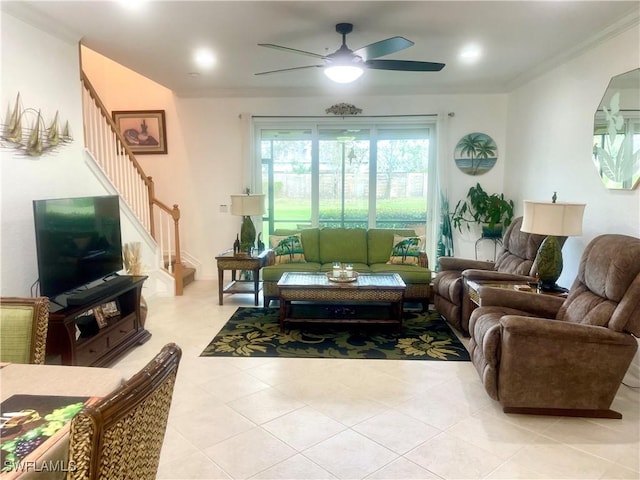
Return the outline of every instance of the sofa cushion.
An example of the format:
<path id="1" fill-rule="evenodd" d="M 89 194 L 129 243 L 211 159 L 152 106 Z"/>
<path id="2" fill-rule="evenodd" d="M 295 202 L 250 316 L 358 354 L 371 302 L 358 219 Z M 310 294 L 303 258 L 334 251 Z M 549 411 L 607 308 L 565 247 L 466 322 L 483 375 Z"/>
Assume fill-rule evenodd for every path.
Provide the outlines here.
<path id="1" fill-rule="evenodd" d="M 393 245 L 388 262 L 390 264 L 418 265 L 420 253 L 423 249 L 425 236 L 411 236 L 409 237 L 394 235 Z"/>
<path id="2" fill-rule="evenodd" d="M 273 235 L 269 238 L 271 246 L 275 254 L 275 264 L 290 263 L 302 263 L 306 261 L 302 244 L 300 234 L 295 234 L 293 235 L 279 236 Z"/>
<path id="3" fill-rule="evenodd" d="M 415 236 L 415 231 L 408 229 L 387 229 L 375 228 L 367 230 L 368 256 L 368 264 L 386 263 L 390 257 L 390 253 L 393 247 L 394 235 L 411 236 Z"/>
<path id="4" fill-rule="evenodd" d="M 319 249 L 319 228 L 309 228 L 307 229 L 279 229 L 275 230 L 274 235 L 280 236 L 300 234 L 304 252 L 305 261 L 318 263 L 320 262 Z"/>
<path id="5" fill-rule="evenodd" d="M 319 237 L 320 263 L 327 263 L 338 262 L 355 264 L 360 263 L 367 264 L 367 239 L 366 230 L 362 228 L 322 228 L 319 232 Z"/>
<path id="6" fill-rule="evenodd" d="M 306 262 L 304 263 L 297 263 L 279 264 L 267 266 L 262 269 L 262 279 L 266 282 L 278 282 L 284 272 L 310 272 L 314 273 L 320 271 L 320 264 L 312 262 Z"/>
<path id="7" fill-rule="evenodd" d="M 396 264 L 378 263 L 370 266 L 370 271 L 373 273 L 398 273 L 406 284 L 429 284 L 431 280 L 431 271 L 416 265 Z"/>

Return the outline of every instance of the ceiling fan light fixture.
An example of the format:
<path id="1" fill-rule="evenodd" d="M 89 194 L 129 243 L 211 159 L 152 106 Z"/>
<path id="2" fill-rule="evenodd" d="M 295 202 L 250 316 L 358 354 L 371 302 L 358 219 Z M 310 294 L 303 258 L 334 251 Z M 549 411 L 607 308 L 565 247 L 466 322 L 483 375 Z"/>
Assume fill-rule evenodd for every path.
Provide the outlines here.
<path id="1" fill-rule="evenodd" d="M 342 84 L 350 83 L 358 79 L 363 73 L 363 69 L 357 66 L 347 65 L 335 65 L 324 68 L 325 75 L 333 81 L 337 83 L 344 83 Z"/>

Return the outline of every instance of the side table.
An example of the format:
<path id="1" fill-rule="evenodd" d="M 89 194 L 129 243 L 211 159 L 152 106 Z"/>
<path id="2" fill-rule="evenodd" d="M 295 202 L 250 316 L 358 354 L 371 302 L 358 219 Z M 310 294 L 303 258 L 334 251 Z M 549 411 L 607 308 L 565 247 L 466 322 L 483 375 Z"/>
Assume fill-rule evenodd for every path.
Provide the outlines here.
<path id="1" fill-rule="evenodd" d="M 255 297 L 255 306 L 258 306 L 259 292 L 261 287 L 260 278 L 260 270 L 265 265 L 268 251 L 266 250 L 256 255 L 234 255 L 233 251 L 228 250 L 215 257 L 217 262 L 218 274 L 218 283 L 219 305 L 223 305 L 223 294 L 226 293 L 232 294 L 237 293 L 253 293 Z M 253 271 L 253 280 L 239 280 L 236 273 L 238 270 Z M 228 285 L 224 286 L 224 270 L 231 270 L 231 281 Z"/>
<path id="2" fill-rule="evenodd" d="M 465 280 L 466 288 L 468 292 L 468 298 L 463 300 L 469 302 L 469 312 L 482 304 L 479 292 L 480 286 L 490 286 L 490 287 L 507 289 L 535 294 L 552 295 L 557 296 L 566 297 L 568 293 L 563 293 L 543 292 L 523 281 L 508 281 L 486 280 Z"/>

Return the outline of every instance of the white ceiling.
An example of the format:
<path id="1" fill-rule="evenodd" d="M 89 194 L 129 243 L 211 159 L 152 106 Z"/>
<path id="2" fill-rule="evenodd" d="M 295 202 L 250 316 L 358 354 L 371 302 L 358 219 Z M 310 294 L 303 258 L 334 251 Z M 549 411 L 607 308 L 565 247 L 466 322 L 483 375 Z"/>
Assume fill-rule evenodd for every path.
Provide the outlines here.
<path id="1" fill-rule="evenodd" d="M 154 1 L 143 4 L 139 10 L 126 9 L 117 1 L 2 1 L 2 10 L 59 36 L 76 41 L 169 88 L 180 96 L 225 96 L 316 95 L 340 90 L 367 94 L 490 93 L 505 92 L 563 62 L 594 44 L 637 23 L 640 16 L 640 3 L 636 0 L 614 1 L 353 1 L 237 1 Z M 369 70 L 352 85 L 337 85 L 327 79 L 319 68 L 255 77 L 255 72 L 317 64 L 314 58 L 261 47 L 257 43 L 271 43 L 321 54 L 330 53 L 339 48 L 342 39 L 335 31 L 335 23 L 352 22 L 355 30 L 347 36 L 347 44 L 352 50 L 398 34 L 416 43 L 413 47 L 383 58 L 440 62 L 447 64 L 441 72 L 418 73 Z M 208 71 L 197 68 L 191 57 L 197 47 L 211 48 L 217 58 L 216 66 Z M 481 46 L 485 55 L 479 64 L 467 65 L 458 60 L 459 50 L 472 41 Z M 200 70 L 199 76 L 189 75 Z"/>

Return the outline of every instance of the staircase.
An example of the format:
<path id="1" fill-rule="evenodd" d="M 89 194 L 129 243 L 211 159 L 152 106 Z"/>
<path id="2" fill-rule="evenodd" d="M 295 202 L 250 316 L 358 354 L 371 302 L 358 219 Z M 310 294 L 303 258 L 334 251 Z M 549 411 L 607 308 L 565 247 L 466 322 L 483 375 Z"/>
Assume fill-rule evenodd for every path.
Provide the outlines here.
<path id="1" fill-rule="evenodd" d="M 181 266 L 182 278 L 183 283 L 183 287 L 185 287 L 194 281 L 195 281 L 195 277 L 196 269 L 187 265 L 183 262 Z M 175 256 L 170 257 L 165 257 L 163 264 L 165 269 L 168 270 L 175 269 Z"/>
<path id="2" fill-rule="evenodd" d="M 142 229 L 152 238 L 160 258 L 172 260 L 159 262 L 163 270 L 174 278 L 175 295 L 182 295 L 184 286 L 192 282 L 195 277 L 195 269 L 185 265 L 181 258 L 179 226 L 180 210 L 177 204 L 170 207 L 155 197 L 153 179 L 146 175 L 119 131 L 86 75 L 83 71 L 81 77 L 83 87 L 83 112 L 85 147 L 101 171 L 124 202 Z"/>

